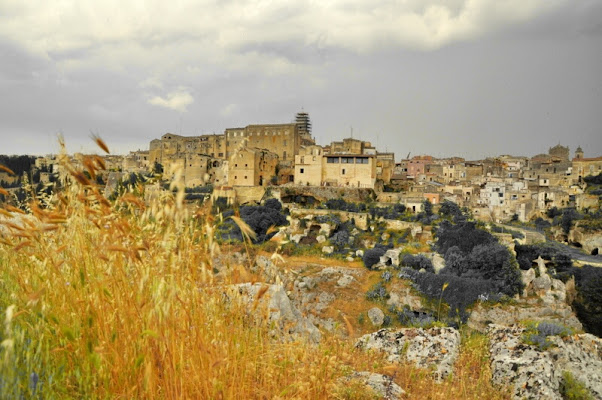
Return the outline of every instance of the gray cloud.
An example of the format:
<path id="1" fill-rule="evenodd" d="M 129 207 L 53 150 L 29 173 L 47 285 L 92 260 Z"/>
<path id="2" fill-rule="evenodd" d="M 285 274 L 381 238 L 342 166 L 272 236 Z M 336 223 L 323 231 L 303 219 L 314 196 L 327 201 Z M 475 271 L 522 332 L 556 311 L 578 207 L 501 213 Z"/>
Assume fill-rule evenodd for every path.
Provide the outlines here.
<path id="1" fill-rule="evenodd" d="M 602 63 L 602 3 L 596 0 L 426 1 L 353 1 L 307 2 L 253 2 L 238 0 L 214 2 L 181 2 L 175 5 L 157 1 L 141 3 L 112 1 L 57 4 L 42 2 L 0 3 L 0 92 L 11 94 L 0 99 L 0 134 L 6 139 L 3 152 L 43 152 L 59 130 L 75 150 L 88 147 L 91 130 L 122 151 L 147 147 L 150 140 L 170 131 L 189 135 L 224 131 L 227 126 L 290 121 L 301 106 L 311 114 L 318 142 L 324 143 L 350 135 L 351 125 L 355 135 L 404 156 L 408 153 L 457 154 L 472 158 L 503 153 L 532 154 L 547 150 L 549 143 L 582 144 L 591 155 L 601 154 Z M 24 137 L 41 138 L 24 146 Z"/>

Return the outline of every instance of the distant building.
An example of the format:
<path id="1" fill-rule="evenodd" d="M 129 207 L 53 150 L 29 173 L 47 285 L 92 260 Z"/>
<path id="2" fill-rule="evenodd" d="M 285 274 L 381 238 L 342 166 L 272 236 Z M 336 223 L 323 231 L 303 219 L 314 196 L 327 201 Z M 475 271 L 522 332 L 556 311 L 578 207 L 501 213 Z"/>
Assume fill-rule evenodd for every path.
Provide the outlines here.
<path id="1" fill-rule="evenodd" d="M 299 185 L 322 186 L 337 186 L 363 188 L 374 188 L 376 180 L 376 157 L 372 155 L 358 154 L 323 154 L 322 149 L 318 146 L 310 146 L 302 150 L 300 154 L 295 157 L 295 184 Z"/>
<path id="2" fill-rule="evenodd" d="M 247 147 L 236 152 L 229 161 L 229 186 L 268 186 L 276 175 L 276 168 L 278 164 L 278 155 L 268 150 L 250 147 Z"/>

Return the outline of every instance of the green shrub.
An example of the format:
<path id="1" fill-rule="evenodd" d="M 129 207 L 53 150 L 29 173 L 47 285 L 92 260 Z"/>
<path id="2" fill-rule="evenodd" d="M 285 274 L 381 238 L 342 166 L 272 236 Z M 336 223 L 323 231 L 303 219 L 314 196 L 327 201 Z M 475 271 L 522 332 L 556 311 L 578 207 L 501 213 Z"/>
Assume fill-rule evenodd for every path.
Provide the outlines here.
<path id="1" fill-rule="evenodd" d="M 541 351 L 548 349 L 553 344 L 548 339 L 549 336 L 557 336 L 564 337 L 573 334 L 572 329 L 560 324 L 553 322 L 548 322 L 544 321 L 537 323 L 528 323 L 526 332 L 523 335 L 523 341 L 528 344 L 536 346 Z"/>
<path id="2" fill-rule="evenodd" d="M 363 261 L 366 268 L 371 269 L 376 264 L 380 261 L 380 257 L 384 255 L 386 251 L 384 248 L 380 247 L 374 247 L 376 248 L 366 250 L 363 257 Z"/>
<path id="3" fill-rule="evenodd" d="M 568 400 L 593 400 L 594 398 L 585 385 L 574 377 L 569 371 L 563 372 L 562 380 L 560 386 L 560 393 L 563 399 Z"/>

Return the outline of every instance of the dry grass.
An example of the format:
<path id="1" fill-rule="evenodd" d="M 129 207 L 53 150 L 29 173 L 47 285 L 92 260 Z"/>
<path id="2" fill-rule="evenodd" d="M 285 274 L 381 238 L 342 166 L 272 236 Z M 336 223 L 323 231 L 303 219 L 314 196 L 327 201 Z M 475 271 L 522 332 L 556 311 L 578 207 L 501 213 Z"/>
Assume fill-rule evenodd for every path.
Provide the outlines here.
<path id="1" fill-rule="evenodd" d="M 99 188 L 71 165 L 66 165 L 72 176 L 66 191 L 49 200 L 45 206 L 35 199 L 28 205 L 31 215 L 24 219 L 13 210 L 5 210 L 0 248 L 0 309 L 6 317 L 0 350 L 0 398 L 172 398 L 242 399 L 255 398 L 333 398 L 343 384 L 338 380 L 365 356 L 357 357 L 348 343 L 328 338 L 318 346 L 274 340 L 268 333 L 267 319 L 250 322 L 247 309 L 241 304 L 223 299 L 223 287 L 236 279 L 221 273 L 218 281 L 212 271 L 211 258 L 220 250 L 213 240 L 211 216 L 201 211 L 194 219 L 187 215 L 181 194 L 166 194 L 157 202 L 147 206 L 136 193 L 143 192 L 137 187 L 110 204 L 102 195 Z"/>
<path id="2" fill-rule="evenodd" d="M 113 202 L 107 201 L 93 181 L 72 165 L 64 164 L 72 176 L 64 191 L 51 198 L 30 200 L 26 216 L 11 208 L 4 208 L 0 217 L 0 311 L 5 318 L 0 337 L 0 398 L 217 399 L 300 399 L 371 398 L 372 394 L 360 386 L 350 389 L 339 379 L 351 371 L 372 371 L 392 374 L 414 398 L 478 398 L 501 398 L 488 384 L 486 362 L 480 345 L 465 347 L 455 379 L 435 386 L 427 374 L 409 366 L 393 367 L 384 364 L 380 355 L 355 351 L 351 341 L 325 336 L 320 345 L 276 340 L 271 335 L 267 319 L 250 319 L 248 307 L 223 296 L 224 285 L 245 280 L 245 265 L 229 273 L 214 274 L 211 259 L 221 250 L 213 238 L 213 216 L 203 209 L 191 217 L 183 205 L 183 187 L 176 194 L 166 193 L 151 204 L 143 203 L 143 187 L 133 188 Z M 90 161 L 84 165 L 91 176 L 103 165 Z M 258 314 L 266 315 L 269 310 L 256 310 Z M 355 322 L 348 317 L 351 331 Z"/>

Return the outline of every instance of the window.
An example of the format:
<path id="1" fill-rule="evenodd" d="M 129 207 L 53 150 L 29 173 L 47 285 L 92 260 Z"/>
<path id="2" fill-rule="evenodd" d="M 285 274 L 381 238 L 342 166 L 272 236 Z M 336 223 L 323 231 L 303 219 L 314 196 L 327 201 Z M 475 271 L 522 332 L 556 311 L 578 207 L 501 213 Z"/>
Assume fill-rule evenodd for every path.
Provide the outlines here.
<path id="1" fill-rule="evenodd" d="M 245 167 L 248 167 L 248 164 L 245 164 Z"/>
<path id="2" fill-rule="evenodd" d="M 247 179 L 247 176 L 244 176 L 244 179 Z"/>
<path id="3" fill-rule="evenodd" d="M 286 146 L 287 146 L 287 140 L 283 140 L 283 145 Z"/>
<path id="4" fill-rule="evenodd" d="M 346 172 L 344 168 L 342 170 L 342 175 L 345 175 L 345 171 Z"/>
<path id="5" fill-rule="evenodd" d="M 300 173 L 303 174 L 304 172 L 304 168 L 300 168 Z"/>

